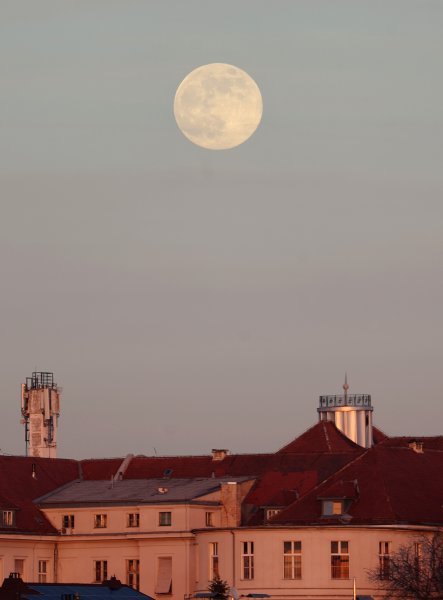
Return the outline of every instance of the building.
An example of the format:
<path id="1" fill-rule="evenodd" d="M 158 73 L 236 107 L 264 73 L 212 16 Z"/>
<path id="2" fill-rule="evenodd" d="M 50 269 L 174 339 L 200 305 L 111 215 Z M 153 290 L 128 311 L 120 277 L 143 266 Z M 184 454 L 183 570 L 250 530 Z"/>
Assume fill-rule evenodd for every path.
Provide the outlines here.
<path id="1" fill-rule="evenodd" d="M 347 387 L 343 396 L 320 396 L 318 423 L 274 453 L 234 455 L 220 448 L 205 456 L 148 457 L 134 456 L 106 459 L 73 460 L 52 458 L 0 456 L 0 578 L 17 571 L 25 581 L 96 584 L 113 576 L 155 598 L 177 600 L 205 590 L 215 573 L 227 581 L 236 596 L 259 592 L 280 600 L 350 598 L 355 578 L 359 594 L 379 598 L 381 594 L 367 576 L 368 569 L 380 567 L 387 574 L 390 554 L 416 537 L 443 528 L 443 437 L 419 438 L 387 437 L 372 425 L 371 397 L 367 395 L 349 395 Z"/>

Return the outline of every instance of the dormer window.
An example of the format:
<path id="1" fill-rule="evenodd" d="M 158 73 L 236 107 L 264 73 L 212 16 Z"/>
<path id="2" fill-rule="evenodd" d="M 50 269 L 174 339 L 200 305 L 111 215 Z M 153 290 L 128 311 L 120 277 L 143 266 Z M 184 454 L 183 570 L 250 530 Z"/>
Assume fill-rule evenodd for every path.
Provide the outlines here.
<path id="1" fill-rule="evenodd" d="M 344 506 L 344 500 L 322 500 L 322 516 L 339 516 L 345 513 Z"/>
<path id="2" fill-rule="evenodd" d="M 2 511 L 1 512 L 1 522 L 2 526 L 7 527 L 13 527 L 15 524 L 15 511 L 13 510 L 4 510 Z"/>
<path id="3" fill-rule="evenodd" d="M 410 440 L 408 444 L 409 448 L 416 452 L 417 453 L 423 453 L 423 446 L 424 448 L 423 440 Z"/>
<path id="4" fill-rule="evenodd" d="M 266 520 L 268 521 L 281 512 L 282 509 L 278 508 L 268 508 L 265 510 Z"/>

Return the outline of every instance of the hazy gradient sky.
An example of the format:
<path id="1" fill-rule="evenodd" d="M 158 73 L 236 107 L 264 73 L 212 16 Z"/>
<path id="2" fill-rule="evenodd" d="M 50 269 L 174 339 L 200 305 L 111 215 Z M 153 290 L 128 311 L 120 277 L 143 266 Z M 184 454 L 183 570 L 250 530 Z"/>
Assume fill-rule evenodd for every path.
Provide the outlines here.
<path id="1" fill-rule="evenodd" d="M 0 447 L 4 453 L 24 453 L 23 428 L 19 423 L 20 383 L 35 370 L 50 370 L 63 387 L 59 455 L 77 457 L 122 455 L 126 453 L 207 453 L 215 446 L 239 452 L 275 450 L 317 421 L 318 395 L 339 392 L 347 369 L 351 392 L 372 394 L 376 424 L 390 434 L 442 434 L 443 178 L 443 2 L 439 0 L 223 0 L 27 0 L 0 1 L 0 392 L 1 396 Z M 176 88 L 188 71 L 208 62 L 228 62 L 248 71 L 262 89 L 264 119 L 251 140 L 234 150 L 215 152 L 194 146 L 178 132 L 171 109 Z"/>

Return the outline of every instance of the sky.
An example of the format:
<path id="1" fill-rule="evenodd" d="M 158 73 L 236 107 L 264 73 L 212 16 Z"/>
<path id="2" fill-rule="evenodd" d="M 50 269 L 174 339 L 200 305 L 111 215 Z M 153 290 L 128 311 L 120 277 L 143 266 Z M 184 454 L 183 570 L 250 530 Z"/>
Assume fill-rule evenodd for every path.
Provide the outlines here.
<path id="1" fill-rule="evenodd" d="M 238 453 L 275 451 L 317 422 L 318 396 L 340 392 L 346 370 L 351 392 L 372 394 L 375 424 L 389 435 L 442 435 L 443 175 L 443 2 L 439 0 L 226 0 L 219 2 L 208 0 L 1 0 L 0 11 L 0 448 L 3 453 L 24 454 L 24 429 L 20 422 L 20 384 L 34 371 L 52 371 L 63 388 L 58 455 L 76 458 L 96 456 L 206 454 L 218 446 Z M 264 108 L 261 125 L 248 141 L 232 150 L 210 151 L 191 144 L 177 128 L 172 109 L 175 90 L 190 70 L 211 62 L 228 62 L 248 72 L 261 89 Z"/>

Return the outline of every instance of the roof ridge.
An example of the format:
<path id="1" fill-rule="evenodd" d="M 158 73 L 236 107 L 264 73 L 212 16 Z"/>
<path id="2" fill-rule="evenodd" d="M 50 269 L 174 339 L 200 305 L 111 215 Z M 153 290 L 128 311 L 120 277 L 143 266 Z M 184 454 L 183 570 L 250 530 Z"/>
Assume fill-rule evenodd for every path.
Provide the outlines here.
<path id="1" fill-rule="evenodd" d="M 389 437 L 390 440 L 395 439 L 428 439 L 443 438 L 443 435 L 439 434 L 433 435 L 425 435 L 409 434 L 407 435 L 394 435 Z"/>
<path id="2" fill-rule="evenodd" d="M 281 448 L 276 453 L 277 455 L 282 454 L 288 454 L 294 452 L 306 452 L 305 448 L 308 443 L 310 448 L 309 453 L 324 452 L 334 454 L 341 451 L 360 451 L 361 447 L 341 431 L 334 422 L 320 420 L 297 437 Z"/>
<path id="3" fill-rule="evenodd" d="M 32 500 L 33 504 L 38 506 L 42 501 L 44 501 L 47 496 L 51 496 L 52 495 L 56 492 L 58 492 L 66 488 L 67 488 L 77 482 L 84 482 L 84 480 L 78 479 L 74 479 L 62 485 L 57 487 L 50 491 Z"/>
<path id="4" fill-rule="evenodd" d="M 333 451 L 332 450 L 330 441 L 326 426 L 325 425 L 325 421 L 322 421 L 322 426 L 326 441 L 326 442 L 329 452 Z"/>
<path id="5" fill-rule="evenodd" d="M 294 443 L 294 442 L 305 434 L 319 425 L 319 421 L 313 425 L 310 426 L 305 429 L 298 435 L 293 439 L 280 448 L 275 452 L 276 454 L 281 452 L 287 447 L 288 447 Z"/>

